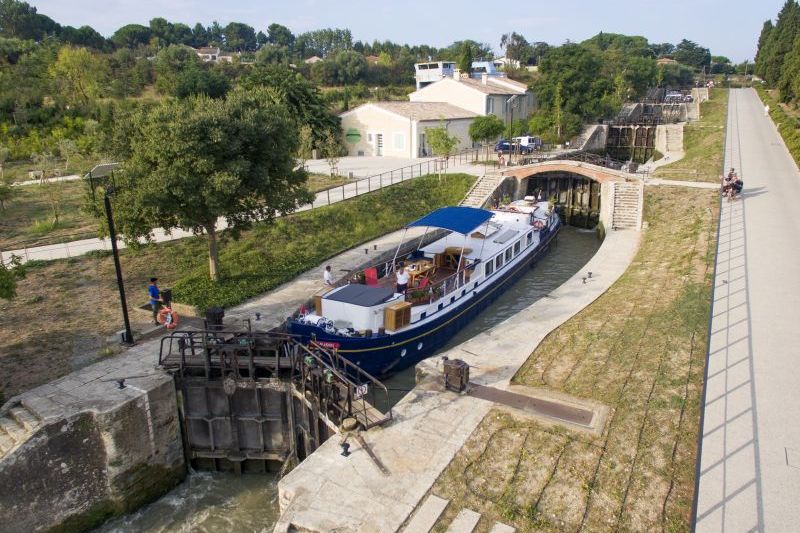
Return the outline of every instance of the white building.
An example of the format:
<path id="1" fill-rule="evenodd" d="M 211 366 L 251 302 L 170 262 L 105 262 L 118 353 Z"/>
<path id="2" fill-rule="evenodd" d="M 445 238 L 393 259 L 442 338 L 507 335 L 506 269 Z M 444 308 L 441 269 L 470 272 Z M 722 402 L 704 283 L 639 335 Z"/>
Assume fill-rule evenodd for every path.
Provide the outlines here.
<path id="1" fill-rule="evenodd" d="M 442 79 L 410 94 L 409 99 L 413 102 L 445 102 L 482 116 L 490 114 L 494 114 L 506 122 L 510 122 L 513 116 L 513 120 L 526 120 L 536 107 L 535 97 L 525 84 L 503 77 L 493 77 L 485 74 L 479 79 L 458 77 Z"/>
<path id="2" fill-rule="evenodd" d="M 365 104 L 339 115 L 349 155 L 361 156 L 422 157 L 432 155 L 425 133 L 426 129 L 443 125 L 447 128 L 449 134 L 457 137 L 460 142 L 456 150 L 472 147 L 472 142 L 468 133 L 471 122 L 478 114 L 472 111 L 444 102 L 415 102 L 378 102 Z"/>

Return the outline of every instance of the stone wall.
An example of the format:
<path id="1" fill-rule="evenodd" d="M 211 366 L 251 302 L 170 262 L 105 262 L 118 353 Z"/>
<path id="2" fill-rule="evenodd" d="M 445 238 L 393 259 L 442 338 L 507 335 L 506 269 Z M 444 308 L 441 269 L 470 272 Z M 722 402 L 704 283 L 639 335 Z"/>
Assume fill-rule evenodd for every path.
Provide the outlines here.
<path id="1" fill-rule="evenodd" d="M 171 378 L 160 374 L 158 381 L 151 380 L 146 389 L 131 385 L 118 390 L 115 383 L 97 384 L 108 389 L 109 401 L 105 410 L 88 409 L 66 416 L 48 418 L 28 440 L 0 460 L 0 528 L 4 531 L 80 531 L 96 526 L 110 516 L 129 512 L 157 498 L 180 482 L 186 476 L 174 385 Z"/>

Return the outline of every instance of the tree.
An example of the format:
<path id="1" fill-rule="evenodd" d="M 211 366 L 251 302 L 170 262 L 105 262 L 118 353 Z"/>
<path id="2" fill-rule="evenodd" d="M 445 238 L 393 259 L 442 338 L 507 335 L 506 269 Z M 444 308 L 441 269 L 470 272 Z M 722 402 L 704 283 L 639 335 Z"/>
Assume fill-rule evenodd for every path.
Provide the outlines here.
<path id="1" fill-rule="evenodd" d="M 472 71 L 472 65 L 474 58 L 474 54 L 475 50 L 473 46 L 470 42 L 463 42 L 461 47 L 457 63 L 459 70 L 464 74 L 469 75 Z"/>
<path id="2" fill-rule="evenodd" d="M 440 126 L 432 128 L 427 128 L 425 132 L 428 142 L 434 155 L 445 158 L 445 166 L 454 149 L 460 142 L 459 137 L 449 135 L 445 125 L 441 122 Z M 439 177 L 441 180 L 441 164 L 439 167 Z"/>
<path id="3" fill-rule="evenodd" d="M 63 42 L 77 46 L 86 46 L 101 51 L 108 49 L 108 41 L 100 34 L 88 25 L 77 28 L 70 26 L 63 27 L 59 34 L 59 39 Z"/>
<path id="4" fill-rule="evenodd" d="M 277 46 L 282 46 L 291 49 L 293 46 L 295 41 L 295 37 L 287 27 L 277 23 L 273 23 L 267 28 L 268 42 Z"/>
<path id="5" fill-rule="evenodd" d="M 160 227 L 170 230 L 180 228 L 199 234 L 205 233 L 208 241 L 210 278 L 216 282 L 220 277 L 218 246 L 218 219 L 223 218 L 234 236 L 257 220 L 271 221 L 278 213 L 288 213 L 312 198 L 305 188 L 305 172 L 295 169 L 294 153 L 297 147 L 297 132 L 286 106 L 274 92 L 264 89 L 246 90 L 238 87 L 223 99 L 212 99 L 201 95 L 179 100 L 164 101 L 150 109 L 139 109 L 128 123 L 120 125 L 119 137 L 129 140 L 119 145 L 117 155 L 124 163 L 116 178 L 117 191 L 114 203 L 115 217 L 126 242 L 134 243 L 140 238 L 149 238 L 153 229 Z"/>
<path id="6" fill-rule="evenodd" d="M 57 35 L 61 31 L 61 26 L 48 17 L 37 13 L 37 9 L 27 3 L 16 0 L 0 0 L 0 36 L 40 41 L 49 36 Z"/>
<path id="7" fill-rule="evenodd" d="M 312 158 L 314 145 L 314 137 L 312 128 L 306 124 L 301 126 L 300 127 L 298 133 L 298 145 L 296 157 L 300 163 L 300 168 L 305 169 L 306 161 Z"/>
<path id="8" fill-rule="evenodd" d="M 491 115 L 481 116 L 474 119 L 469 128 L 469 134 L 471 139 L 476 142 L 490 142 L 502 135 L 505 129 L 505 125 L 499 117 Z"/>
<path id="9" fill-rule="evenodd" d="M 330 173 L 331 177 L 335 176 L 337 172 L 337 167 L 341 156 L 342 148 L 340 137 L 331 130 L 326 137 L 322 145 L 322 154 L 330 168 Z"/>
<path id="10" fill-rule="evenodd" d="M 9 159 L 10 151 L 7 147 L 0 145 L 0 182 L 5 182 L 4 170 L 5 164 Z"/>
<path id="11" fill-rule="evenodd" d="M 17 256 L 12 256 L 9 264 L 7 265 L 0 259 L 0 298 L 10 300 L 16 296 L 16 282 L 25 277 L 25 270 L 20 258 Z"/>
<path id="12" fill-rule="evenodd" d="M 214 69 L 210 69 L 200 65 L 193 65 L 177 73 L 174 94 L 181 99 L 191 95 L 202 94 L 206 95 L 212 98 L 219 98 L 224 96 L 230 89 L 230 82 L 228 78 L 218 71 Z"/>
<path id="13" fill-rule="evenodd" d="M 47 152 L 43 152 L 39 154 L 33 154 L 31 158 L 41 173 L 40 185 L 47 200 L 50 206 L 52 218 L 51 219 L 51 226 L 54 228 L 59 225 L 63 199 L 64 199 L 63 186 L 64 182 L 50 180 L 54 177 L 55 171 L 55 159 L 52 153 Z"/>
<path id="14" fill-rule="evenodd" d="M 110 39 L 117 48 L 135 48 L 142 45 L 147 45 L 152 37 L 152 33 L 151 29 L 145 26 L 137 24 L 129 24 L 120 28 L 114 33 Z"/>
<path id="15" fill-rule="evenodd" d="M 94 101 L 100 96 L 110 74 L 108 63 L 104 56 L 94 54 L 85 48 L 76 48 L 65 46 L 59 50 L 57 59 L 50 69 L 50 74 L 63 97 L 68 103 L 85 106 Z"/>
<path id="16" fill-rule="evenodd" d="M 532 49 L 530 45 L 522 35 L 513 32 L 510 34 L 503 34 L 500 43 L 500 47 L 504 49 L 506 58 L 513 60 L 519 63 L 517 67 L 528 63 L 532 56 Z"/>
<path id="17" fill-rule="evenodd" d="M 332 63 L 335 69 L 337 82 L 341 85 L 346 85 L 354 83 L 367 69 L 367 62 L 363 55 L 351 50 L 346 50 L 337 53 L 332 59 Z"/>
<path id="18" fill-rule="evenodd" d="M 243 51 L 255 51 L 257 47 L 256 42 L 256 36 L 254 28 L 246 24 L 237 22 L 232 22 L 225 26 L 223 31 L 225 38 L 225 47 L 230 50 L 242 52 Z"/>
<path id="19" fill-rule="evenodd" d="M 179 74 L 185 70 L 201 67 L 201 62 L 196 53 L 191 49 L 185 46 L 179 45 L 171 45 L 159 51 L 155 59 L 156 88 L 163 94 L 175 95 L 178 88 Z"/>
<path id="20" fill-rule="evenodd" d="M 13 199 L 17 192 L 15 188 L 11 186 L 11 184 L 5 182 L 3 179 L 0 183 L 0 210 L 5 211 L 7 203 Z"/>
<path id="21" fill-rule="evenodd" d="M 699 69 L 710 66 L 711 58 L 709 50 L 700 46 L 693 42 L 684 38 L 676 47 L 673 55 L 674 59 L 680 63 Z"/>

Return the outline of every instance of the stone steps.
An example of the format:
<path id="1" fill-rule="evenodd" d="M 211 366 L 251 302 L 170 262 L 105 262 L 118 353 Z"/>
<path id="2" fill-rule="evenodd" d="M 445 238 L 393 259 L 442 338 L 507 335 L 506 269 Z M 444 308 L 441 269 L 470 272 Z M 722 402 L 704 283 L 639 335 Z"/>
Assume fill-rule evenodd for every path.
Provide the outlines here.
<path id="1" fill-rule="evenodd" d="M 637 183 L 620 182 L 615 184 L 614 193 L 612 223 L 613 229 L 638 229 L 641 217 L 642 201 L 642 197 L 641 184 Z"/>
<path id="2" fill-rule="evenodd" d="M 429 533 L 437 523 L 450 502 L 431 493 L 416 511 L 406 526 L 402 529 L 403 533 Z M 469 509 L 462 509 L 449 525 L 446 531 L 450 533 L 473 533 L 481 518 L 481 514 Z M 489 533 L 515 533 L 516 529 L 503 523 L 495 522 Z"/>
<path id="3" fill-rule="evenodd" d="M 13 407 L 4 415 L 0 417 L 0 459 L 1 459 L 19 445 L 28 440 L 31 436 L 41 425 L 41 418 L 22 405 Z"/>
<path id="4" fill-rule="evenodd" d="M 486 200 L 496 189 L 498 185 L 503 178 L 499 176 L 491 175 L 485 175 L 480 177 L 467 194 L 460 204 L 462 206 L 481 207 Z"/>

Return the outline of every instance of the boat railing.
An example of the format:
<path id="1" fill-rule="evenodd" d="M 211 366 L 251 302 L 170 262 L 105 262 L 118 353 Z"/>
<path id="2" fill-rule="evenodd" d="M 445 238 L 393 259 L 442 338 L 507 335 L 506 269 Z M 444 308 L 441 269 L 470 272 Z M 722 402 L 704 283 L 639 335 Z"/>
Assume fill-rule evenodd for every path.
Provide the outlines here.
<path id="1" fill-rule="evenodd" d="M 440 280 L 425 287 L 413 287 L 406 289 L 405 293 L 406 301 L 414 303 L 434 303 L 450 295 L 463 287 L 469 283 L 475 271 L 475 267 L 480 264 L 480 260 L 473 260 L 467 262 L 464 268 Z"/>

